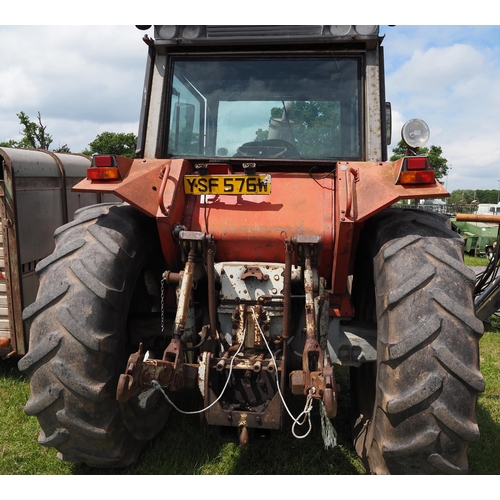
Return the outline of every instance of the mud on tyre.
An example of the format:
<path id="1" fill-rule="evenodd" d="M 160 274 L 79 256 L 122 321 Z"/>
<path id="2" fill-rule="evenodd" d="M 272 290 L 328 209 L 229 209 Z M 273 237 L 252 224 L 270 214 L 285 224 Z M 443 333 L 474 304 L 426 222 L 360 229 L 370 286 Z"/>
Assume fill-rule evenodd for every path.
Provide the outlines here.
<path id="1" fill-rule="evenodd" d="M 474 315 L 473 297 L 474 273 L 463 264 L 463 241 L 451 228 L 448 220 L 438 215 L 421 211 L 386 210 L 370 221 L 364 230 L 354 278 L 353 298 L 363 320 L 369 320 L 373 310 L 376 317 L 378 334 L 377 361 L 352 370 L 352 382 L 357 420 L 354 425 L 354 438 L 357 451 L 370 472 L 376 474 L 438 474 L 467 472 L 467 444 L 480 438 L 475 413 L 477 394 L 484 390 L 485 382 L 479 370 L 478 341 L 483 332 L 483 324 Z"/>
<path id="2" fill-rule="evenodd" d="M 24 413 L 38 417 L 41 429 L 38 443 L 58 449 L 60 458 L 72 462 L 81 462 L 98 467 L 121 467 L 129 465 L 136 460 L 145 443 L 163 428 L 170 409 L 163 397 L 150 400 L 146 409 L 142 410 L 134 399 L 120 406 L 116 399 L 117 376 L 123 371 L 131 349 L 128 327 L 132 314 L 152 315 L 158 307 L 159 295 L 152 284 L 160 281 L 157 271 L 161 255 L 154 221 L 127 204 L 106 204 L 87 207 L 76 212 L 74 221 L 58 229 L 54 236 L 56 244 L 54 253 L 39 263 L 36 270 L 41 282 L 36 301 L 24 310 L 23 317 L 30 326 L 30 350 L 19 363 L 19 368 L 30 376 L 31 394 Z"/>

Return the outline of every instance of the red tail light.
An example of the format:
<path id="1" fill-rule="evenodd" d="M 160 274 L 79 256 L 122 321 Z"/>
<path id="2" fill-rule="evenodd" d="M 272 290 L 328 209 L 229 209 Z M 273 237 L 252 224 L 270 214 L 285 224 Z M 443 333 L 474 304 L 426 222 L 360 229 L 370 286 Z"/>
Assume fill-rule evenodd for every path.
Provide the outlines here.
<path id="1" fill-rule="evenodd" d="M 401 171 L 397 183 L 400 184 L 435 184 L 435 175 L 429 160 L 428 156 L 409 156 L 404 158 Z"/>
<path id="2" fill-rule="evenodd" d="M 95 155 L 92 159 L 91 167 L 87 169 L 87 179 L 92 180 L 116 180 L 120 179 L 120 175 L 116 160 L 113 155 Z"/>
<path id="3" fill-rule="evenodd" d="M 93 166 L 96 167 L 112 167 L 114 166 L 113 157 L 110 155 L 97 155 L 93 157 Z"/>
<path id="4" fill-rule="evenodd" d="M 401 184 L 431 184 L 435 182 L 435 178 L 434 171 L 430 170 L 417 170 L 413 171 L 401 172 L 399 182 Z"/>
<path id="5" fill-rule="evenodd" d="M 424 170 L 427 168 L 428 158 L 426 157 L 410 157 L 406 159 L 406 166 L 407 170 Z"/>
<path id="6" fill-rule="evenodd" d="M 87 170 L 87 178 L 90 180 L 115 180 L 119 179 L 119 172 L 118 168 L 114 167 L 92 167 Z"/>

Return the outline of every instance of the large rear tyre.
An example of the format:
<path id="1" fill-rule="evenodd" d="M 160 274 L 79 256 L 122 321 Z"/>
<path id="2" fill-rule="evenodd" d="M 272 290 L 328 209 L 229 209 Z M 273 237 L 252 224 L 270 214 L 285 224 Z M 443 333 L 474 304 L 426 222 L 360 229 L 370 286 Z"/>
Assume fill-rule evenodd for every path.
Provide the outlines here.
<path id="1" fill-rule="evenodd" d="M 159 284 L 161 275 L 157 275 L 161 258 L 155 222 L 129 205 L 104 204 L 88 207 L 77 212 L 74 221 L 58 229 L 54 236 L 56 244 L 54 253 L 36 266 L 41 283 L 36 301 L 25 309 L 23 317 L 30 325 L 30 350 L 19 363 L 19 368 L 30 376 L 31 394 L 24 413 L 38 417 L 41 428 L 39 444 L 57 449 L 62 460 L 98 467 L 125 467 L 136 461 L 145 443 L 162 429 L 166 421 L 170 408 L 163 397 L 150 398 L 146 409 L 140 408 L 136 398 L 120 405 L 116 399 L 118 376 L 124 371 L 131 349 L 129 331 L 130 318 L 135 314 L 150 315 L 158 306 L 159 295 L 154 288 L 154 283 Z"/>
<path id="2" fill-rule="evenodd" d="M 479 370 L 478 341 L 483 332 L 483 324 L 474 316 L 473 293 L 475 275 L 463 264 L 463 242 L 460 236 L 453 232 L 446 218 L 422 211 L 386 210 L 368 223 L 361 241 L 359 263 L 354 277 L 353 296 L 356 308 L 369 314 L 375 304 L 378 336 L 377 361 L 353 370 L 352 385 L 357 416 L 354 426 L 354 437 L 356 449 L 369 472 L 375 474 L 433 474 L 464 473 L 468 471 L 467 444 L 480 438 L 475 414 L 477 394 L 484 390 L 485 382 Z"/>

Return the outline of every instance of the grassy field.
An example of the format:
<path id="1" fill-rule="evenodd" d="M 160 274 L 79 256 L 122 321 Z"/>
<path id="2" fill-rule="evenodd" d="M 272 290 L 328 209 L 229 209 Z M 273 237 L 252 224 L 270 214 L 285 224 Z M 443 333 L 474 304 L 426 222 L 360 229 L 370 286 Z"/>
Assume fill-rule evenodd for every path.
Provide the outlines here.
<path id="1" fill-rule="evenodd" d="M 338 417 L 333 421 L 338 434 L 338 448 L 328 451 L 324 450 L 317 407 L 313 415 L 313 431 L 306 439 L 298 440 L 291 435 L 289 417 L 285 429 L 268 442 L 256 443 L 242 449 L 234 443 L 222 443 L 214 429 L 203 424 L 198 416 L 184 416 L 173 411 L 168 427 L 144 450 L 137 464 L 127 469 L 103 470 L 58 461 L 54 449 L 47 449 L 37 445 L 38 425 L 36 418 L 25 416 L 23 408 L 29 396 L 28 380 L 18 372 L 15 360 L 2 360 L 0 364 L 0 474 L 21 475 L 140 475 L 149 474 L 204 475 L 288 475 L 307 474 L 364 475 L 364 470 L 350 443 L 348 372 L 338 368 L 336 374 L 343 389 L 339 398 Z M 487 325 L 487 331 L 481 340 L 481 368 L 486 380 L 486 390 L 478 399 L 478 420 L 481 433 L 480 441 L 469 445 L 469 466 L 471 475 L 500 474 L 500 334 L 497 329 L 500 321 Z M 184 394 L 178 405 L 187 410 L 199 408 L 201 403 L 196 394 Z M 293 414 L 298 415 L 303 408 L 304 399 L 288 396 L 288 400 Z"/>
<path id="2" fill-rule="evenodd" d="M 466 254 L 465 253 L 464 260 L 465 264 L 468 266 L 476 266 L 478 267 L 483 266 L 487 266 L 489 260 L 485 257 L 477 257 Z"/>
<path id="3" fill-rule="evenodd" d="M 95 469 L 82 465 L 74 465 L 59 461 L 54 450 L 37 445 L 38 425 L 36 418 L 26 416 L 22 410 L 29 396 L 28 380 L 18 372 L 15 361 L 5 360 L 0 363 L 0 444 L 0 474 L 126 474 L 188 474 L 192 475 L 217 474 L 363 474 L 364 470 L 349 441 L 349 424 L 347 408 L 349 403 L 347 390 L 339 400 L 341 418 L 335 420 L 339 447 L 333 451 L 324 451 L 318 412 L 313 415 L 313 432 L 306 439 L 298 440 L 292 436 L 289 425 L 269 441 L 242 448 L 233 443 L 222 442 L 214 428 L 204 425 L 196 415 L 186 416 L 173 412 L 166 428 L 143 452 L 137 464 L 124 470 L 107 470 Z M 195 392 L 184 395 L 177 405 L 186 410 L 200 409 L 202 402 Z M 289 395 L 288 400 L 291 411 L 297 416 L 302 410 L 305 400 Z M 348 373 L 338 374 L 341 384 Z"/>

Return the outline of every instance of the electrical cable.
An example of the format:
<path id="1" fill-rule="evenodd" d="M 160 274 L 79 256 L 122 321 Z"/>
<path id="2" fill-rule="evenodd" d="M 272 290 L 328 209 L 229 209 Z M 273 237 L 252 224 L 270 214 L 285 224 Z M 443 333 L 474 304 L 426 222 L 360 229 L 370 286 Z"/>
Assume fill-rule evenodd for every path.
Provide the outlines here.
<path id="1" fill-rule="evenodd" d="M 140 408 L 145 408 L 149 397 L 156 391 L 160 391 L 168 402 L 170 403 L 175 410 L 182 414 L 189 415 L 199 414 L 204 412 L 209 409 L 221 399 L 230 381 L 234 363 L 236 357 L 242 349 L 246 335 L 246 329 L 245 327 L 243 338 L 237 350 L 231 360 L 228 376 L 224 386 L 218 398 L 209 405 L 201 410 L 189 411 L 185 411 L 178 408 L 170 399 L 162 387 L 156 380 L 152 380 L 152 387 L 138 395 Z"/>
<path id="2" fill-rule="evenodd" d="M 315 392 L 315 388 L 312 388 L 306 399 L 306 404 L 303 411 L 299 415 L 297 418 L 294 417 L 286 404 L 285 400 L 280 387 L 277 366 L 276 360 L 271 350 L 255 314 L 255 312 L 252 308 L 252 312 L 254 319 L 254 321 L 258 328 L 265 343 L 272 360 L 276 368 L 276 381 L 277 389 L 284 406 L 293 422 L 292 429 L 292 434 L 298 439 L 302 439 L 309 435 L 312 429 L 312 424 L 310 418 L 310 413 L 312 409 L 313 399 L 313 395 Z M 306 421 L 310 424 L 308 430 L 304 435 L 299 436 L 295 432 L 295 425 L 303 426 Z M 298 420 L 303 417 L 302 421 Z"/>
<path id="3" fill-rule="evenodd" d="M 310 415 L 313 405 L 313 396 L 315 393 L 315 387 L 311 388 L 306 398 L 306 403 L 303 410 L 296 419 L 289 409 L 286 403 L 280 387 L 278 374 L 277 363 L 258 321 L 254 310 L 252 309 L 255 324 L 257 325 L 276 369 L 276 383 L 278 392 L 284 406 L 293 422 L 292 427 L 292 433 L 296 439 L 302 439 L 308 436 L 312 429 L 312 424 Z M 243 338 L 237 350 L 231 359 L 228 376 L 224 386 L 218 398 L 209 405 L 201 410 L 189 411 L 185 411 L 177 407 L 168 396 L 161 385 L 156 380 L 152 380 L 152 387 L 142 392 L 138 397 L 140 407 L 145 408 L 149 397 L 156 391 L 160 391 L 172 407 L 181 414 L 190 415 L 203 413 L 217 403 L 222 397 L 230 381 L 234 363 L 234 361 L 243 347 L 246 336 L 247 330 L 245 325 L 243 334 Z M 307 432 L 302 435 L 298 435 L 295 431 L 296 426 L 303 426 L 306 422 L 309 424 Z"/>

